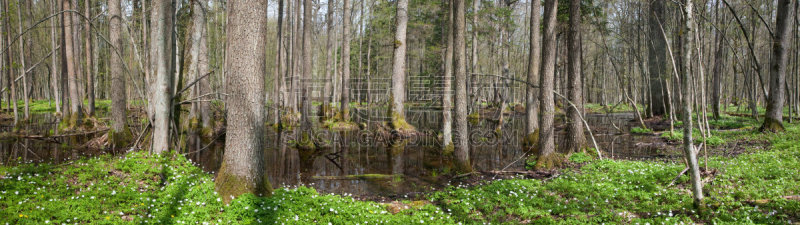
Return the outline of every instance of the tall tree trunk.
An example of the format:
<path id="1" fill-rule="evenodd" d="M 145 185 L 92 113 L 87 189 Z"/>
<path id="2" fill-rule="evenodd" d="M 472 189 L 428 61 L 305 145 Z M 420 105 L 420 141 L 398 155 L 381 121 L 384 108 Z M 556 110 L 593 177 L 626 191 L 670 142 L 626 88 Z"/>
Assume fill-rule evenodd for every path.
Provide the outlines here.
<path id="1" fill-rule="evenodd" d="M 226 31 L 228 36 L 226 50 L 228 59 L 226 63 L 228 86 L 237 88 L 230 88 L 226 99 L 227 117 L 227 132 L 225 140 L 225 151 L 220 169 L 216 178 L 216 190 L 227 204 L 235 197 L 247 193 L 252 193 L 258 195 L 269 195 L 271 191 L 271 186 L 265 172 L 263 149 L 266 147 L 263 136 L 265 128 L 264 87 L 264 76 L 267 72 L 265 63 L 267 39 L 267 0 L 230 0 L 228 4 L 228 25 Z"/>
<path id="2" fill-rule="evenodd" d="M 663 83 L 666 78 L 666 67 L 667 63 L 666 58 L 666 39 L 661 33 L 661 24 L 666 19 L 664 1 L 650 1 L 650 15 L 648 19 L 650 43 L 648 50 L 648 64 L 650 84 L 650 91 L 652 94 L 651 101 L 649 102 L 648 109 L 653 116 L 666 116 L 669 110 L 665 107 L 672 105 L 664 102 L 668 99 L 663 95 L 664 91 Z"/>
<path id="3" fill-rule="evenodd" d="M 442 40 L 446 40 L 446 47 L 444 61 L 443 90 L 442 106 L 443 110 L 442 130 L 443 138 L 442 145 L 446 151 L 452 150 L 452 104 L 453 106 L 451 93 L 452 89 L 451 84 L 451 80 L 453 73 L 453 40 L 454 36 L 453 21 L 453 13 L 454 9 L 453 1 L 451 0 L 446 3 L 448 7 L 447 14 L 447 24 L 446 26 L 447 32 L 443 32 L 448 37 Z"/>
<path id="4" fill-rule="evenodd" d="M 767 109 L 764 122 L 760 130 L 774 132 L 783 131 L 784 129 L 782 122 L 783 118 L 783 107 L 785 95 L 785 76 L 787 68 L 788 54 L 790 47 L 790 28 L 792 25 L 792 12 L 794 1 L 788 0 L 778 0 L 775 36 L 772 41 L 772 58 L 770 68 L 770 83 L 769 88 L 770 93 L 767 100 Z"/>
<path id="5" fill-rule="evenodd" d="M 408 11 L 408 0 L 398 0 L 397 3 L 395 36 L 394 42 L 393 65 L 392 69 L 391 108 L 390 112 L 392 128 L 396 130 L 402 130 L 406 131 L 414 129 L 405 119 L 405 112 L 404 107 L 406 87 L 405 88 L 406 73 L 406 52 L 408 44 L 406 39 L 407 35 Z M 346 53 L 349 50 L 345 49 Z M 347 61 L 342 63 L 347 63 Z"/>
<path id="6" fill-rule="evenodd" d="M 303 59 L 301 87 L 302 93 L 301 123 L 303 132 L 310 137 L 311 133 L 311 123 L 310 119 L 311 107 L 311 93 L 310 82 L 312 82 L 312 62 L 311 47 L 312 49 L 311 38 L 312 32 L 311 30 L 313 26 L 312 21 L 312 11 L 311 0 L 303 0 L 304 5 L 303 8 L 303 23 L 302 46 L 302 57 Z M 302 141 L 310 141 L 308 138 Z"/>
<path id="7" fill-rule="evenodd" d="M 536 169 L 550 169 L 558 160 L 555 154 L 554 131 L 554 116 L 555 112 L 554 103 L 554 85 L 555 71 L 556 49 L 556 35 L 557 0 L 546 0 L 544 7 L 544 29 L 542 45 L 542 55 L 540 75 L 539 114 L 539 121 L 540 131 L 538 143 L 538 148 L 539 152 L 536 164 Z"/>
<path id="8" fill-rule="evenodd" d="M 13 110 L 14 125 L 18 124 L 18 110 L 16 94 L 16 87 L 12 73 L 12 68 L 11 55 L 9 51 L 5 54 L 5 62 L 6 82 L 8 89 L 9 97 L 8 101 L 12 103 L 7 105 L 13 107 L 12 112 Z M 11 30 L 9 21 L 8 16 L 3 16 L 3 25 L 4 29 L 3 32 L 6 39 L 4 49 L 11 49 Z M 8 0 L 2 0 L 4 13 L 6 15 L 10 15 L 9 5 Z"/>
<path id="9" fill-rule="evenodd" d="M 474 82 L 472 81 L 475 77 L 474 74 L 478 73 L 478 58 L 477 51 L 479 45 L 478 38 L 478 15 L 479 5 L 481 1 L 475 0 L 472 5 L 473 15 L 471 19 L 472 21 L 472 28 L 471 37 L 472 41 L 471 50 L 471 61 L 470 70 L 472 74 L 467 74 L 468 78 L 467 80 L 468 84 L 468 88 L 470 88 L 470 94 L 467 96 L 470 96 L 468 103 L 474 110 L 475 100 L 473 96 L 476 96 L 477 89 L 474 86 Z"/>
<path id="10" fill-rule="evenodd" d="M 127 117 L 126 78 L 122 66 L 123 60 L 121 56 L 116 54 L 112 51 L 110 54 L 111 59 L 110 63 L 111 91 L 112 107 L 111 105 L 112 135 L 115 138 L 114 142 L 117 147 L 122 147 L 127 140 L 126 136 L 130 134 L 127 124 Z M 109 0 L 108 5 L 108 11 L 110 18 L 110 42 L 118 50 L 120 55 L 124 53 L 124 48 L 122 40 L 122 25 L 121 0 Z"/>
<path id="11" fill-rule="evenodd" d="M 681 28 L 682 32 L 678 32 L 681 34 L 683 48 L 682 52 L 684 57 L 681 63 L 683 68 L 681 80 L 681 86 L 683 98 L 683 106 L 684 134 L 684 153 L 691 172 L 692 189 L 694 205 L 699 208 L 702 204 L 703 199 L 702 186 L 696 151 L 693 145 L 692 128 L 692 107 L 693 103 L 692 90 L 694 88 L 691 64 L 693 60 L 691 54 L 693 50 L 694 26 L 693 13 L 693 5 L 692 0 L 684 0 L 683 5 L 684 9 L 683 13 L 684 17 L 684 24 Z"/>
<path id="12" fill-rule="evenodd" d="M 51 48 L 53 52 L 51 56 L 51 84 L 53 91 L 53 96 L 52 96 L 55 100 L 55 106 L 56 114 L 60 115 L 62 113 L 61 108 L 61 89 L 59 88 L 60 82 L 59 83 L 60 75 L 59 71 L 57 68 L 57 59 L 58 57 L 56 51 L 57 47 L 56 40 L 57 31 L 56 30 L 58 17 L 53 17 L 55 18 L 50 19 L 51 43 Z M 51 0 L 51 13 L 55 14 L 58 11 L 57 0 Z"/>
<path id="13" fill-rule="evenodd" d="M 70 14 L 65 15 L 64 20 L 64 24 L 66 60 L 66 64 L 68 76 L 68 89 L 70 100 L 70 124 L 72 125 L 81 123 L 82 115 L 82 104 L 78 88 L 79 75 L 75 69 L 78 63 L 74 62 L 75 56 L 74 45 L 75 41 L 73 40 L 74 36 L 73 27 L 76 21 L 72 21 L 75 17 Z M 64 10 L 74 10 L 70 0 L 64 0 L 62 2 Z"/>
<path id="14" fill-rule="evenodd" d="M 154 111 L 152 116 L 153 128 L 152 149 L 154 153 L 160 154 L 169 151 L 170 129 L 170 121 L 172 108 L 173 82 L 174 77 L 172 63 L 174 60 L 172 55 L 173 51 L 173 12 L 173 0 L 152 0 L 151 25 L 152 30 L 151 34 L 150 63 L 152 76 L 155 76 L 155 82 L 153 94 L 150 99 L 150 103 Z"/>
<path id="15" fill-rule="evenodd" d="M 583 104 L 581 60 L 581 54 L 582 50 L 581 41 L 581 17 L 580 0 L 570 0 L 569 11 L 569 30 L 567 35 L 568 67 L 568 97 L 574 107 L 565 106 L 567 110 L 568 123 L 567 128 L 567 136 L 564 148 L 565 152 L 574 152 L 582 150 L 586 144 L 586 140 L 582 118 L 583 110 Z"/>
<path id="16" fill-rule="evenodd" d="M 32 87 L 29 87 L 26 75 L 27 65 L 26 67 L 25 51 L 23 37 L 25 36 L 20 36 L 18 42 L 19 44 L 19 50 L 20 64 L 21 68 L 19 70 L 22 78 L 23 88 L 24 115 L 24 119 L 28 119 L 30 117 L 29 102 L 29 89 Z M 18 1 L 17 9 L 18 23 L 19 24 L 18 29 L 20 35 L 23 33 L 23 22 L 24 20 L 22 16 L 22 1 Z"/>
<path id="17" fill-rule="evenodd" d="M 467 120 L 468 113 L 467 108 L 467 78 L 466 69 L 467 65 L 466 58 L 466 40 L 465 35 L 466 31 L 465 4 L 465 0 L 453 0 L 454 16 L 454 38 L 453 45 L 455 92 L 455 138 L 454 154 L 457 165 L 457 169 L 461 172 L 472 172 L 472 166 L 470 162 L 469 141 L 469 130 Z"/>
<path id="18" fill-rule="evenodd" d="M 526 142 L 528 148 L 533 147 L 538 143 L 535 143 L 539 135 L 535 133 L 539 127 L 538 120 L 538 111 L 539 103 L 537 97 L 537 91 L 535 87 L 530 86 L 530 84 L 537 85 L 539 80 L 541 49 L 540 36 L 541 16 L 540 12 L 541 8 L 541 1 L 532 1 L 530 10 L 529 51 L 527 78 L 528 85 L 526 87 Z"/>
<path id="19" fill-rule="evenodd" d="M 84 51 L 86 66 L 84 69 L 86 78 L 86 94 L 88 99 L 87 112 L 88 116 L 93 116 L 95 111 L 94 79 L 93 68 L 94 67 L 93 56 L 91 28 L 90 20 L 84 20 L 83 27 L 85 34 L 85 46 Z M 85 16 L 88 18 L 92 18 L 91 10 L 92 0 L 85 0 Z"/>
<path id="20" fill-rule="evenodd" d="M 283 95 L 285 95 L 284 86 L 284 76 L 283 78 L 284 65 L 283 61 L 285 57 L 285 54 L 283 50 L 283 40 L 284 0 L 279 0 L 278 5 L 279 3 L 277 15 L 278 19 L 277 23 L 276 54 L 276 59 L 274 71 L 274 86 L 273 93 L 274 91 L 273 106 L 273 123 L 277 124 L 281 123 L 280 118 L 280 114 L 285 104 Z"/>
<path id="21" fill-rule="evenodd" d="M 328 0 L 326 18 L 326 51 L 325 74 L 325 78 L 323 90 L 323 104 L 321 108 L 323 114 L 326 118 L 330 116 L 330 103 L 332 99 L 329 95 L 331 94 L 332 86 L 332 82 L 333 56 L 333 41 L 334 37 L 333 28 L 333 10 L 335 10 L 335 0 Z"/>
<path id="22" fill-rule="evenodd" d="M 725 29 L 721 30 L 717 30 L 715 33 L 716 49 L 714 59 L 715 60 L 713 68 L 712 83 L 712 112 L 714 119 L 719 119 L 720 117 L 721 91 L 722 87 L 721 85 L 722 81 L 723 65 L 725 61 L 725 53 L 726 49 L 723 44 L 725 37 Z M 720 16 L 719 10 L 718 6 L 719 2 L 717 2 L 717 6 L 715 7 L 717 20 L 718 24 L 722 24 L 725 20 L 725 16 Z"/>
<path id="23" fill-rule="evenodd" d="M 350 121 L 349 102 L 350 104 L 350 46 L 351 6 L 349 0 L 343 0 L 343 10 L 342 51 L 341 66 L 342 64 L 341 87 L 341 113 L 343 121 Z"/>

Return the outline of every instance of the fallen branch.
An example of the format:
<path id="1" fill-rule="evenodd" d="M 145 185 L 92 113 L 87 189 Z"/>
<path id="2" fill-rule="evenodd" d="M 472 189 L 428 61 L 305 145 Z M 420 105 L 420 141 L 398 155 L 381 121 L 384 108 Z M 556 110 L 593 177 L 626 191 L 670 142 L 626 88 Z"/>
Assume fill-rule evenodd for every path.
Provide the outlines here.
<path id="1" fill-rule="evenodd" d="M 670 183 L 668 186 L 669 187 L 673 186 L 678 179 L 689 170 L 689 167 L 687 167 L 681 171 Z"/>

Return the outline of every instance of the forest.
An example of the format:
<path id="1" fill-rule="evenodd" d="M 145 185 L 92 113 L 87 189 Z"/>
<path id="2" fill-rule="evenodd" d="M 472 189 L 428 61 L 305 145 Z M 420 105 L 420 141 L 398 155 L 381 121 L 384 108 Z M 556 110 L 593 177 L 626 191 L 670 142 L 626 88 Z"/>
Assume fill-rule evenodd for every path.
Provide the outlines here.
<path id="1" fill-rule="evenodd" d="M 0 0 L 0 224 L 797 224 L 800 220 L 800 2 L 789 0 Z"/>

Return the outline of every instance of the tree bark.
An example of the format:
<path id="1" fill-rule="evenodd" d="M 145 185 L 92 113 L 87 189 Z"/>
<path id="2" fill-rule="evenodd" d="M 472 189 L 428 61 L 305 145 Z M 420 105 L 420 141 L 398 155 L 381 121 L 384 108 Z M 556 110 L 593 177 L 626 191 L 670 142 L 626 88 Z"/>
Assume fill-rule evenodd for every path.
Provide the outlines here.
<path id="1" fill-rule="evenodd" d="M 310 135 L 312 130 L 310 118 L 311 108 L 311 95 L 310 82 L 312 82 L 312 62 L 311 47 L 312 49 L 311 38 L 312 32 L 311 30 L 313 26 L 312 21 L 312 11 L 311 0 L 303 0 L 304 5 L 302 44 L 302 56 L 303 60 L 302 73 L 302 79 L 301 83 L 302 89 L 302 100 L 301 117 L 302 115 L 301 123 L 303 131 L 306 135 Z"/>
<path id="2" fill-rule="evenodd" d="M 414 129 L 405 119 L 405 112 L 404 107 L 406 87 L 405 88 L 406 72 L 407 28 L 408 16 L 408 0 L 398 0 L 397 3 L 395 36 L 394 42 L 393 65 L 392 69 L 391 108 L 390 112 L 392 128 L 396 130 L 410 130 Z M 346 45 L 344 52 L 348 51 Z M 347 61 L 344 62 L 346 67 Z"/>
<path id="3" fill-rule="evenodd" d="M 173 0 L 153 0 L 151 10 L 151 25 L 152 29 L 151 36 L 150 57 L 151 75 L 155 77 L 155 84 L 150 101 L 153 111 L 152 119 L 153 125 L 152 149 L 154 153 L 160 154 L 169 151 L 170 129 L 170 121 L 172 108 L 173 82 L 174 76 L 172 66 L 174 61 L 172 56 L 173 50 L 173 12 Z"/>
<path id="4" fill-rule="evenodd" d="M 789 0 L 779 0 L 777 10 L 776 29 L 775 36 L 772 41 L 772 58 L 770 68 L 770 76 L 769 95 L 767 101 L 767 109 L 764 122 L 760 130 L 774 132 L 783 131 L 784 129 L 782 122 L 783 118 L 783 112 L 785 93 L 785 78 L 788 58 L 788 54 L 790 47 L 790 38 L 792 22 L 793 1 Z"/>
<path id="5" fill-rule="evenodd" d="M 448 37 L 442 40 L 447 40 L 444 61 L 444 73 L 442 78 L 443 80 L 442 103 L 443 112 L 442 129 L 443 138 L 442 142 L 442 146 L 447 152 L 452 146 L 452 108 L 453 106 L 451 93 L 452 89 L 451 79 L 453 74 L 453 40 L 454 36 L 453 21 L 453 13 L 454 9 L 453 1 L 451 0 L 446 3 L 448 7 L 447 14 L 447 24 L 446 26 L 447 32 L 443 32 Z"/>
<path id="6" fill-rule="evenodd" d="M 568 107 L 567 114 L 567 136 L 564 148 L 565 152 L 576 152 L 582 150 L 586 144 L 586 138 L 584 133 L 584 129 L 582 121 L 583 107 L 581 59 L 582 46 L 581 45 L 581 23 L 580 0 L 570 0 L 569 11 L 569 30 L 567 35 L 568 67 L 568 98 L 576 107 Z"/>
<path id="7" fill-rule="evenodd" d="M 544 29 L 542 45 L 542 55 L 540 75 L 539 112 L 539 119 L 540 131 L 538 143 L 538 147 L 539 153 L 535 167 L 538 169 L 548 169 L 553 167 L 559 161 L 555 155 L 554 130 L 554 116 L 555 112 L 554 99 L 554 88 L 556 49 L 557 4 L 557 0 L 546 0 L 544 7 Z"/>
<path id="8" fill-rule="evenodd" d="M 333 41 L 334 37 L 333 28 L 333 11 L 335 8 L 335 0 L 328 0 L 326 18 L 326 51 L 325 74 L 325 78 L 323 90 L 323 99 L 322 112 L 325 117 L 329 117 L 330 104 L 332 100 L 330 96 L 332 88 L 332 81 L 333 59 Z"/>
<path id="9" fill-rule="evenodd" d="M 85 34 L 85 46 L 84 51 L 86 66 L 84 69 L 86 82 L 86 93 L 88 101 L 87 110 L 88 116 L 93 116 L 95 112 L 95 101 L 94 80 L 93 67 L 95 62 L 93 60 L 93 48 L 91 30 L 91 25 L 89 20 L 84 19 L 83 27 Z M 92 18 L 91 9 L 92 0 L 85 0 L 85 16 L 88 18 Z"/>
<path id="10" fill-rule="evenodd" d="M 693 146 L 692 127 L 692 108 L 693 104 L 692 89 L 694 88 L 691 64 L 692 60 L 691 52 L 693 51 L 694 26 L 693 13 L 693 5 L 691 0 L 684 0 L 683 5 L 684 9 L 683 13 L 684 19 L 684 24 L 681 28 L 682 32 L 678 32 L 681 34 L 683 48 L 682 52 L 684 57 L 681 63 L 683 68 L 681 80 L 681 86 L 683 98 L 683 106 L 684 134 L 684 144 L 683 148 L 686 159 L 691 172 L 692 192 L 695 207 L 700 208 L 703 204 L 702 182 L 701 180 L 697 157 L 697 152 Z"/>
<path id="11" fill-rule="evenodd" d="M 263 140 L 265 115 L 264 101 L 264 76 L 267 72 L 265 63 L 267 39 L 267 0 L 230 0 L 228 4 L 228 24 L 226 30 L 228 37 L 226 47 L 227 57 L 226 68 L 228 86 L 237 88 L 230 88 L 226 99 L 227 115 L 227 132 L 225 140 L 225 152 L 220 169 L 216 178 L 216 190 L 227 204 L 235 197 L 247 193 L 253 193 L 257 195 L 269 195 L 271 191 L 271 186 L 266 176 L 263 153 L 265 145 Z"/>
<path id="12" fill-rule="evenodd" d="M 125 141 L 124 137 L 117 139 L 119 135 L 128 135 L 127 117 L 126 78 L 122 66 L 123 60 L 120 55 L 111 53 L 110 69 L 111 83 L 111 94 L 112 104 L 111 108 L 112 132 L 114 138 L 121 141 Z M 110 41 L 113 46 L 116 47 L 120 54 L 124 54 L 124 47 L 122 43 L 122 27 L 121 0 L 110 0 L 108 3 L 108 11 L 110 19 Z M 116 142 L 115 144 L 124 144 Z"/>
<path id="13" fill-rule="evenodd" d="M 68 76 L 68 89 L 70 100 L 70 124 L 72 125 L 81 123 L 82 115 L 82 104 L 78 89 L 79 89 L 78 85 L 79 75 L 76 70 L 77 63 L 73 61 L 75 60 L 74 42 L 74 36 L 73 27 L 76 21 L 72 21 L 75 17 L 70 13 L 64 16 L 64 24 L 66 60 L 66 64 Z M 73 10 L 72 5 L 70 0 L 63 0 L 63 10 Z"/>
<path id="14" fill-rule="evenodd" d="M 281 111 L 285 105 L 284 98 L 285 93 L 284 88 L 285 87 L 283 74 L 284 68 L 284 63 L 285 54 L 283 50 L 283 40 L 284 0 L 279 0 L 278 12 L 277 13 L 278 20 L 277 21 L 276 56 L 274 72 L 274 83 L 273 114 L 273 123 L 277 124 L 281 123 L 280 118 Z"/>
<path id="15" fill-rule="evenodd" d="M 350 121 L 349 102 L 350 104 L 350 45 L 351 7 L 349 0 L 343 0 L 343 11 L 342 50 L 341 61 L 342 69 L 341 80 L 342 78 L 341 87 L 341 113 L 343 121 Z M 399 0 L 398 3 L 405 0 Z"/>
<path id="16" fill-rule="evenodd" d="M 12 113 L 13 111 L 14 125 L 18 124 L 18 108 L 16 99 L 16 87 L 12 73 L 12 68 L 11 55 L 9 51 L 5 54 L 5 61 L 6 83 L 9 93 L 8 95 L 9 97 L 8 101 L 12 102 L 7 106 L 13 106 Z M 3 28 L 4 28 L 3 32 L 6 39 L 4 49 L 11 49 L 11 31 L 10 24 L 8 16 L 3 16 Z M 4 15 L 10 15 L 10 12 L 8 4 L 8 0 L 3 0 L 3 10 L 5 11 Z"/>
<path id="17" fill-rule="evenodd" d="M 652 94 L 651 101 L 649 102 L 648 109 L 653 116 L 666 116 L 669 110 L 665 107 L 672 105 L 667 102 L 665 105 L 666 96 L 663 96 L 664 90 L 663 83 L 666 79 L 666 67 L 667 63 L 666 58 L 666 39 L 661 33 L 661 24 L 666 19 L 665 14 L 664 1 L 650 1 L 650 15 L 648 18 L 650 45 L 648 49 L 648 65 L 650 84 L 650 91 Z"/>
<path id="18" fill-rule="evenodd" d="M 538 85 L 538 79 L 540 67 L 541 47 L 540 38 L 541 14 L 539 13 L 541 9 L 541 1 L 532 1 L 531 5 L 530 14 L 529 56 L 528 61 L 527 82 L 534 85 Z M 530 140 L 538 128 L 538 106 L 537 91 L 535 87 L 527 85 L 526 90 L 526 140 Z M 532 147 L 538 143 L 528 143 L 528 147 Z"/>
<path id="19" fill-rule="evenodd" d="M 473 170 L 470 160 L 469 147 L 469 130 L 467 120 L 468 113 L 467 108 L 467 98 L 466 49 L 465 26 L 466 22 L 465 15 L 465 0 L 454 0 L 454 49 L 453 49 L 455 80 L 455 143 L 454 156 L 455 156 L 458 170 L 465 173 Z"/>
<path id="20" fill-rule="evenodd" d="M 53 52 L 51 56 L 51 84 L 53 91 L 53 96 L 52 96 L 55 100 L 55 106 L 56 114 L 61 115 L 62 111 L 61 110 L 61 89 L 59 88 L 60 82 L 59 83 L 60 76 L 59 69 L 57 69 L 57 59 L 58 57 L 56 51 L 57 47 L 56 40 L 57 31 L 56 30 L 58 17 L 50 19 L 51 43 L 51 48 Z M 57 0 L 51 0 L 51 11 L 54 15 L 58 11 Z"/>
<path id="21" fill-rule="evenodd" d="M 29 89 L 32 87 L 29 87 L 26 75 L 26 71 L 27 69 L 26 64 L 24 43 L 23 38 L 25 36 L 20 36 L 18 41 L 19 46 L 19 50 L 20 64 L 21 68 L 19 70 L 21 78 L 22 76 L 23 88 L 24 116 L 26 120 L 30 117 L 29 102 Z M 18 30 L 20 35 L 23 33 L 23 22 L 24 20 L 22 16 L 22 2 L 18 1 L 17 13 L 18 19 L 18 25 L 19 23 Z M 9 82 L 15 82 L 10 80 Z"/>

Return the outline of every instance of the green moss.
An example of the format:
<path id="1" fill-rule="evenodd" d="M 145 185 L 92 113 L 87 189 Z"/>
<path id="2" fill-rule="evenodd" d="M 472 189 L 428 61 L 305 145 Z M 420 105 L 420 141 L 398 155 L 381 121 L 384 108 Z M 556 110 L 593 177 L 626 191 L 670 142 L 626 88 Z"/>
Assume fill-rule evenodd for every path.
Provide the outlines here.
<path id="1" fill-rule="evenodd" d="M 785 131 L 785 129 L 781 121 L 766 117 L 763 124 L 760 129 L 761 132 L 781 132 Z"/>
<path id="2" fill-rule="evenodd" d="M 221 196 L 224 203 L 227 204 L 236 197 L 248 193 L 254 194 L 260 196 L 269 196 L 272 192 L 272 188 L 270 183 L 266 174 L 260 179 L 262 183 L 260 184 L 249 181 L 245 178 L 238 177 L 231 172 L 227 172 L 228 168 L 227 164 L 223 161 L 215 181 L 215 190 Z"/>
<path id="3" fill-rule="evenodd" d="M 392 111 L 391 113 L 392 117 L 391 124 L 390 122 L 390 127 L 395 130 L 402 132 L 411 132 L 415 131 L 415 127 L 408 123 L 403 116 L 396 112 Z"/>
<path id="4" fill-rule="evenodd" d="M 562 166 L 564 161 L 564 156 L 559 153 L 553 153 L 543 156 L 539 156 L 536 158 L 536 162 L 534 165 L 534 169 L 537 170 L 547 170 L 554 169 L 558 168 Z"/>
<path id="5" fill-rule="evenodd" d="M 654 132 L 651 129 L 639 127 L 633 127 L 630 129 L 630 133 L 635 134 L 651 134 Z"/>
<path id="6" fill-rule="evenodd" d="M 443 155 L 452 156 L 454 151 L 454 144 L 452 143 L 450 143 L 442 147 L 442 153 Z"/>
<path id="7" fill-rule="evenodd" d="M 133 139 L 133 135 L 128 126 L 124 126 L 123 130 L 118 132 L 111 128 L 108 132 L 108 138 L 109 142 L 113 144 L 113 146 L 118 148 L 123 147 L 127 147 L 129 143 L 130 144 Z"/>
<path id="8" fill-rule="evenodd" d="M 480 121 L 480 114 L 477 112 L 473 112 L 467 116 L 468 122 L 474 125 L 479 123 Z"/>
<path id="9" fill-rule="evenodd" d="M 522 141 L 521 146 L 525 149 L 527 154 L 529 154 L 538 155 L 539 153 L 537 145 L 538 145 L 539 138 L 539 134 L 540 130 L 536 129 L 533 133 L 530 133 L 526 135 Z"/>

